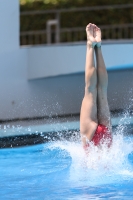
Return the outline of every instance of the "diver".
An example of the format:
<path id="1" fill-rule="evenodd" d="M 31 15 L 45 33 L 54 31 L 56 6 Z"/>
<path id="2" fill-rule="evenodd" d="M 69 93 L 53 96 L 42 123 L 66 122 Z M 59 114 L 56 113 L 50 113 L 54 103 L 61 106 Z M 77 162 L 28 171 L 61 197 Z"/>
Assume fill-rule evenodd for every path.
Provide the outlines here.
<path id="1" fill-rule="evenodd" d="M 112 142 L 112 129 L 111 124 L 110 113 L 108 104 L 107 95 L 108 77 L 101 49 L 101 30 L 94 24 L 89 23 L 86 27 L 87 41 L 86 59 L 85 70 L 85 92 L 81 107 L 80 118 L 80 130 L 81 138 L 83 145 L 84 149 L 88 148 L 91 142 L 93 145 L 100 146 L 104 143 L 106 143 L 108 147 L 110 147 Z M 95 51 L 96 61 L 96 66 L 95 68 L 94 59 L 94 53 Z"/>

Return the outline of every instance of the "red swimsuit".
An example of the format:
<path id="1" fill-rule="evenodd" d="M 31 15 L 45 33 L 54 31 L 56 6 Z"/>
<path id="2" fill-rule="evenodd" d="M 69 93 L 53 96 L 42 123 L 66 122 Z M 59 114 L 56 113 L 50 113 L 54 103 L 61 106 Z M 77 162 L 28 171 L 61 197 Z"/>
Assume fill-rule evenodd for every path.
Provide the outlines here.
<path id="1" fill-rule="evenodd" d="M 105 143 L 108 147 L 110 147 L 112 143 L 112 137 L 111 133 L 110 133 L 108 128 L 105 126 L 101 124 L 99 124 L 91 141 L 91 143 L 92 143 L 96 146 L 100 146 L 100 145 Z M 89 142 L 84 148 L 87 149 L 85 148 L 89 147 Z"/>
<path id="2" fill-rule="evenodd" d="M 91 141 L 92 143 L 93 141 L 93 144 L 97 146 L 103 143 L 107 143 L 107 146 L 110 147 L 112 143 L 112 138 L 111 133 L 110 133 L 108 128 L 105 126 L 101 124 L 99 124 L 93 137 Z"/>

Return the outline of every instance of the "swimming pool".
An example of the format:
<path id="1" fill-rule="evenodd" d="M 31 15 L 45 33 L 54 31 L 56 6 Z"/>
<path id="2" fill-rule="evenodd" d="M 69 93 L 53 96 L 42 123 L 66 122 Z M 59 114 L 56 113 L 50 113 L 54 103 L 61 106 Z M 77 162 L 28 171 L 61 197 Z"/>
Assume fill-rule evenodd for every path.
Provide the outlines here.
<path id="1" fill-rule="evenodd" d="M 75 199 L 83 199 L 108 198 L 123 199 L 125 198 L 132 199 L 133 191 L 133 158 L 131 146 L 132 138 L 129 138 L 125 140 L 116 138 L 122 141 L 122 148 L 118 144 L 113 145 L 118 148 L 109 154 L 105 151 L 101 152 L 103 153 L 101 161 L 97 160 L 99 154 L 95 151 L 93 153 L 93 158 L 91 159 L 84 160 L 84 156 L 82 150 L 79 145 L 72 142 L 59 142 L 45 143 L 47 144 L 15 149 L 5 149 L 1 150 L 1 164 L 0 168 L 1 176 L 0 190 L 2 200 L 9 199 Z"/>
<path id="2" fill-rule="evenodd" d="M 86 155 L 82 148 L 79 140 L 73 141 L 73 137 L 71 140 L 53 141 L 43 144 L 25 147 L 0 149 L 0 199 L 3 200 L 15 199 L 28 200 L 76 200 L 101 199 L 133 199 L 133 139 L 132 135 L 128 136 L 124 136 L 117 129 L 113 141 L 113 145 L 109 151 L 104 147 L 100 150 L 93 146 L 89 151 L 89 155 Z"/>

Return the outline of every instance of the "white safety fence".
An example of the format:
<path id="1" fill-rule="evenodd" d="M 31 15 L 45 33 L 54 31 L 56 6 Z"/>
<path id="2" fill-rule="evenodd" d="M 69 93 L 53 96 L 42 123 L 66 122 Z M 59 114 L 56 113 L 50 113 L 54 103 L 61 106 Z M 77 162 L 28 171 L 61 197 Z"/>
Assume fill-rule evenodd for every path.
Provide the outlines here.
<path id="1" fill-rule="evenodd" d="M 20 44 L 23 45 L 29 45 L 44 44 L 59 43 L 70 42 L 74 42 L 85 41 L 86 39 L 85 27 L 84 27 L 62 28 L 60 24 L 61 24 L 61 14 L 64 13 L 80 12 L 91 11 L 106 10 L 113 9 L 111 10 L 118 9 L 124 9 L 133 8 L 133 4 L 126 4 L 122 5 L 111 5 L 105 6 L 85 7 L 81 8 L 65 9 L 55 10 L 39 11 L 35 11 L 21 12 L 20 17 L 29 16 L 41 16 L 48 15 L 46 23 L 46 25 L 43 30 L 25 31 L 21 32 L 20 35 Z M 133 23 L 129 23 L 127 24 L 121 24 L 101 25 L 100 27 L 102 30 L 102 36 L 103 40 L 116 39 L 132 39 L 133 37 Z M 50 14 L 52 14 L 53 18 L 51 20 Z"/>

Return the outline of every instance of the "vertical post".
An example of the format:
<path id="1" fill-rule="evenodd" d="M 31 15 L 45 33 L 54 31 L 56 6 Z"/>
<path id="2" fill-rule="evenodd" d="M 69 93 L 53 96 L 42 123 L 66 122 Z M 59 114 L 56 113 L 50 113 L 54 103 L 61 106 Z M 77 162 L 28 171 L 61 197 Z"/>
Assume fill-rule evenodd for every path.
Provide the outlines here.
<path id="1" fill-rule="evenodd" d="M 57 26 L 57 30 L 56 39 L 57 43 L 60 43 L 60 11 L 57 11 L 56 13 L 56 17 L 57 23 L 58 21 L 56 28 Z"/>
<path id="2" fill-rule="evenodd" d="M 56 34 L 55 39 L 56 43 L 59 43 L 59 39 L 58 30 L 59 32 L 58 27 L 58 22 L 55 18 L 55 20 L 48 20 L 47 23 L 46 28 L 47 28 L 46 32 L 47 30 L 47 43 L 50 44 L 51 44 L 51 26 L 54 25 L 56 26 Z"/>
<path id="3" fill-rule="evenodd" d="M 47 37 L 47 43 L 50 44 L 51 42 L 51 29 L 49 24 L 49 20 L 48 19 L 46 27 Z"/>

